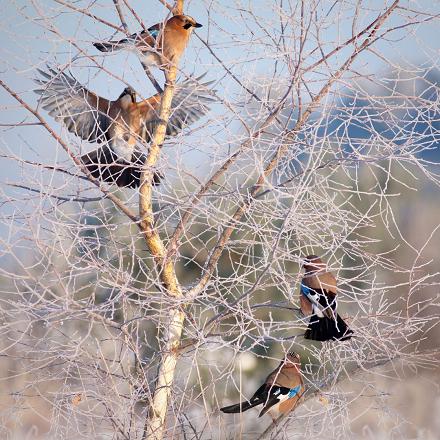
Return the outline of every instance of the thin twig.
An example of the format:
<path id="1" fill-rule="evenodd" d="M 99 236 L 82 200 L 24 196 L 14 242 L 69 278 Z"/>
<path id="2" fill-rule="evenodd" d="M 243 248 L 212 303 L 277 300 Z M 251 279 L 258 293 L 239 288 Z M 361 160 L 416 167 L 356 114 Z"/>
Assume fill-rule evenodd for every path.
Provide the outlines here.
<path id="1" fill-rule="evenodd" d="M 158 93 L 161 94 L 163 93 L 163 89 L 162 88 L 154 76 L 151 72 L 150 68 L 145 63 L 141 61 L 141 63 L 145 73 L 155 88 Z"/>
<path id="2" fill-rule="evenodd" d="M 122 27 L 116 25 L 89 12 L 87 9 L 79 8 L 69 3 L 62 0 L 53 0 L 57 3 L 82 14 L 102 23 L 116 30 L 124 33 L 125 29 Z"/>
<path id="3" fill-rule="evenodd" d="M 128 27 L 120 5 L 119 0 L 113 0 L 113 1 L 121 22 L 121 24 L 126 32 L 128 33 L 129 31 Z"/>
<path id="4" fill-rule="evenodd" d="M 79 202 L 83 203 L 102 201 L 107 196 L 101 197 L 82 198 L 74 196 L 60 196 L 42 191 L 38 189 L 18 184 L 7 183 L 6 185 L 12 187 L 24 189 L 33 192 L 56 199 L 57 200 L 69 202 Z"/>

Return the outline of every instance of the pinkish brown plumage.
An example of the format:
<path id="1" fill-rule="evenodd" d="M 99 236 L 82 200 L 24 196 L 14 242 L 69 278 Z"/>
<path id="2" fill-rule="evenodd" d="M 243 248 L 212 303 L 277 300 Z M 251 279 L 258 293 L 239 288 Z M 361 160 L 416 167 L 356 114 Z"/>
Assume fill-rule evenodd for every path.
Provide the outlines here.
<path id="1" fill-rule="evenodd" d="M 301 312 L 306 316 L 310 316 L 309 325 L 304 337 L 307 339 L 322 341 L 331 340 L 346 340 L 351 338 L 353 333 L 342 319 L 337 313 L 337 282 L 332 273 L 328 271 L 325 263 L 322 259 L 315 255 L 309 255 L 304 260 L 303 266 L 305 271 L 301 284 L 300 299 Z"/>
<path id="2" fill-rule="evenodd" d="M 119 50 L 134 50 L 139 54 L 142 61 L 148 65 L 155 65 L 165 71 L 170 65 L 178 62 L 186 47 L 193 30 L 202 26 L 191 17 L 186 15 L 176 15 L 168 19 L 165 23 L 158 23 L 152 26 L 146 31 L 134 34 L 127 38 L 115 41 L 93 43 L 100 52 L 111 52 Z"/>
<path id="3" fill-rule="evenodd" d="M 264 383 L 254 394 L 249 401 L 247 401 L 221 408 L 221 411 L 227 413 L 238 413 L 246 411 L 262 403 L 263 407 L 259 415 L 260 417 L 267 412 L 275 419 L 281 414 L 285 414 L 295 408 L 304 391 L 303 380 L 301 370 L 301 363 L 299 355 L 293 353 L 289 353 L 276 369 L 268 375 Z"/>
<path id="4" fill-rule="evenodd" d="M 41 95 L 40 103 L 55 119 L 64 123 L 69 131 L 86 141 L 102 144 L 99 148 L 89 153 L 82 155 L 80 159 L 95 178 L 124 187 L 139 187 L 141 170 L 147 155 L 138 146 L 140 140 L 148 143 L 160 120 L 158 115 L 162 94 L 156 94 L 145 100 L 137 102 L 135 90 L 128 86 L 117 99 L 112 101 L 95 94 L 83 86 L 74 78 L 64 71 L 48 68 L 48 72 L 39 70 L 40 76 L 36 81 L 41 88 L 35 91 Z M 211 83 L 198 84 L 198 80 L 188 80 L 176 85 L 175 91 L 171 106 L 171 112 L 166 131 L 167 136 L 174 136 L 185 127 L 195 122 L 208 112 L 212 99 L 207 88 Z M 161 174 L 155 173 L 153 184 L 159 184 Z"/>

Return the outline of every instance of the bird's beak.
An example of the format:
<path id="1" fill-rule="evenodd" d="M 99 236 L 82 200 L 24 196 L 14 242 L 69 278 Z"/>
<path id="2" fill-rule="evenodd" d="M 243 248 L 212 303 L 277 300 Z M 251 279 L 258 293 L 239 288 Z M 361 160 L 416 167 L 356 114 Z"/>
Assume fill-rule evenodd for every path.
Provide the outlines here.
<path id="1" fill-rule="evenodd" d="M 192 26 L 195 28 L 199 28 L 203 27 L 203 25 L 199 23 L 196 23 Z"/>

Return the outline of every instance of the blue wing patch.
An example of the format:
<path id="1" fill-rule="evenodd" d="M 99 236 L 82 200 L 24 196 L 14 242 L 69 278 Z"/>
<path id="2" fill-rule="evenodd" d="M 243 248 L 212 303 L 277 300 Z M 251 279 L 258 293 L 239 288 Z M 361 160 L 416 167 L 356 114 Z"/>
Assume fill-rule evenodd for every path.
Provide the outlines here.
<path id="1" fill-rule="evenodd" d="M 159 30 L 158 29 L 150 28 L 149 27 L 148 31 L 151 36 L 156 39 L 157 38 L 159 34 Z"/>
<path id="2" fill-rule="evenodd" d="M 305 296 L 312 304 L 313 306 L 313 311 L 317 316 L 321 318 L 324 317 L 324 316 L 321 309 L 322 309 L 319 299 L 320 296 L 318 292 L 302 283 L 301 284 L 301 294 Z"/>
<path id="3" fill-rule="evenodd" d="M 307 286 L 301 283 L 301 293 L 305 295 L 305 296 L 309 296 L 310 294 L 310 288 Z"/>
<path id="4" fill-rule="evenodd" d="M 299 392 L 301 388 L 301 386 L 299 385 L 294 388 L 289 390 L 288 397 L 289 398 L 291 398 L 297 395 Z"/>

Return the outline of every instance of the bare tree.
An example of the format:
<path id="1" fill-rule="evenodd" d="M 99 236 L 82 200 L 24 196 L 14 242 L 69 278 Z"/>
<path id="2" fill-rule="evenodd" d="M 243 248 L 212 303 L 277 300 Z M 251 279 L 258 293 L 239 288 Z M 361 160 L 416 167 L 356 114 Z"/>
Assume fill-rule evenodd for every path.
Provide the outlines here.
<path id="1" fill-rule="evenodd" d="M 440 15 L 435 5 L 401 1 L 341 2 L 312 0 L 168 2 L 31 0 L 23 8 L 19 2 L 9 4 L 3 18 L 10 37 L 4 50 L 3 79 L 2 163 L 4 167 L 0 320 L 1 434 L 6 438 L 230 439 L 243 438 L 346 438 L 434 438 L 439 425 L 431 422 L 422 433 L 415 407 L 426 401 L 434 416 L 437 391 L 425 386 L 438 369 L 439 274 L 437 253 L 439 208 L 433 198 L 438 192 L 439 98 L 438 58 L 432 30 Z M 148 143 L 134 133 L 145 157 L 138 190 L 117 188 L 95 178 L 79 157 L 95 147 L 71 134 L 41 107 L 32 82 L 48 64 L 67 72 L 98 94 L 114 99 L 130 84 L 143 99 L 163 89 L 157 125 Z M 315 343 L 302 338 L 308 322 L 298 309 L 302 258 L 311 253 L 322 255 L 338 278 L 340 311 L 356 335 L 344 343 Z M 205 27 L 193 35 L 181 62 L 166 71 L 166 82 L 129 51 L 106 55 L 96 53 L 91 42 L 134 33 L 182 12 L 195 16 Z M 219 407 L 251 396 L 268 372 L 292 349 L 301 355 L 306 392 L 295 411 L 275 422 L 256 423 L 256 412 L 235 416 L 219 413 Z M 210 114 L 172 139 L 166 137 L 176 83 L 206 73 L 205 80 L 216 82 L 207 92 L 213 99 Z M 405 399 L 402 383 L 413 396 L 410 415 L 392 400 Z M 17 39 L 21 22 L 27 27 L 28 39 Z M 153 186 L 156 171 L 164 175 L 160 186 Z M 408 51 L 420 51 L 412 60 Z"/>

